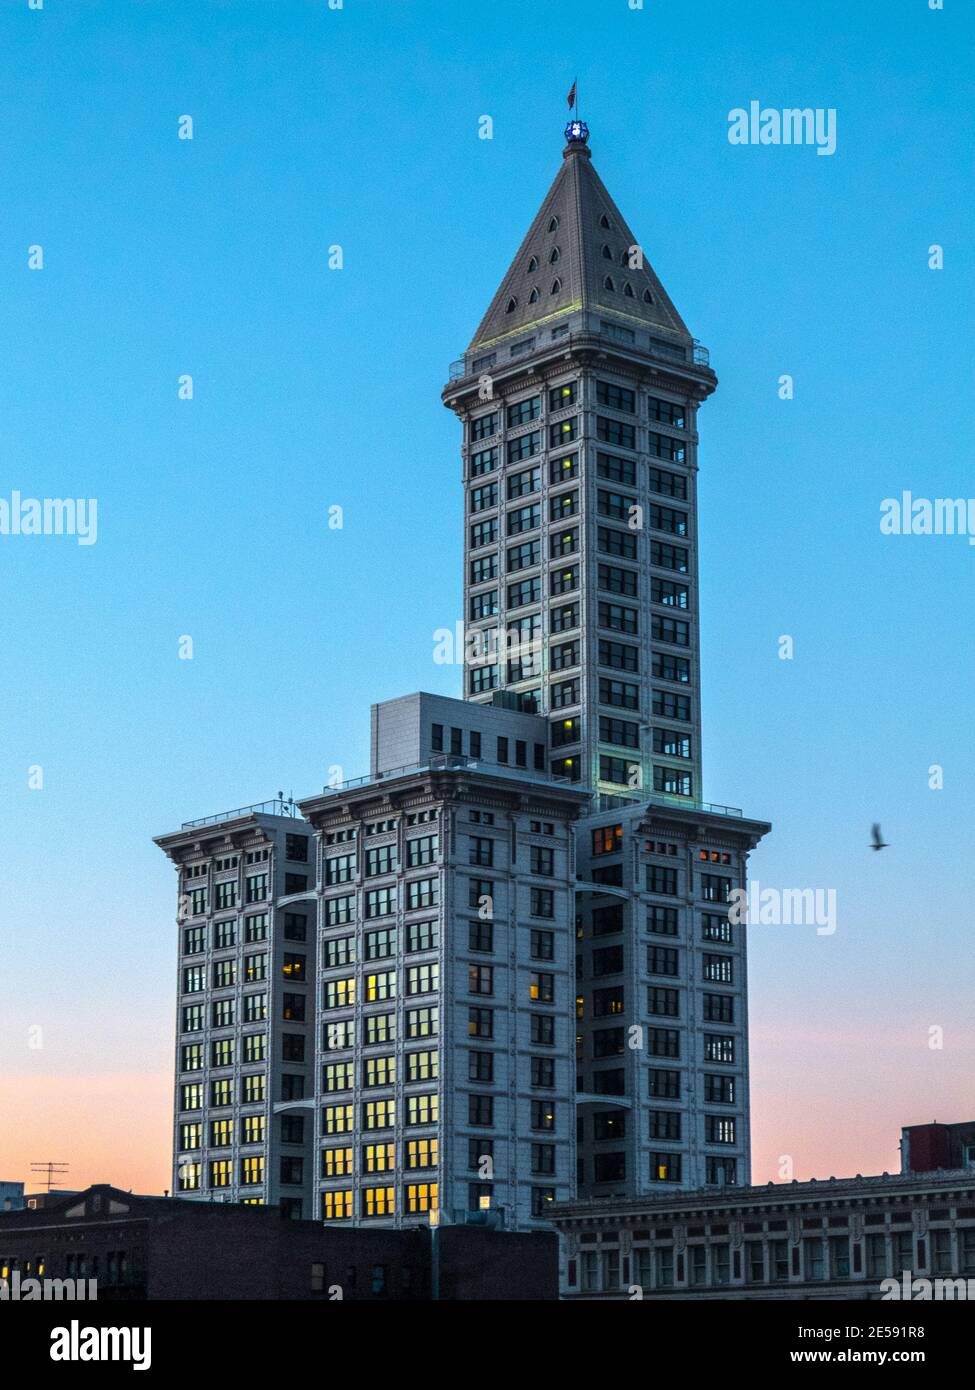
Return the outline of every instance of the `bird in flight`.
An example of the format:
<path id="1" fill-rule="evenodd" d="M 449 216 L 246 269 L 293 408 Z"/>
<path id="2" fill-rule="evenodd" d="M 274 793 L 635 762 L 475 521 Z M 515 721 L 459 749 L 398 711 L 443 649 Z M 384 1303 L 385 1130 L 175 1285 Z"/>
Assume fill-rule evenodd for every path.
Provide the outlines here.
<path id="1" fill-rule="evenodd" d="M 872 824 L 872 838 L 873 842 L 871 847 L 875 852 L 889 846 L 887 842 L 883 841 L 879 823 Z"/>

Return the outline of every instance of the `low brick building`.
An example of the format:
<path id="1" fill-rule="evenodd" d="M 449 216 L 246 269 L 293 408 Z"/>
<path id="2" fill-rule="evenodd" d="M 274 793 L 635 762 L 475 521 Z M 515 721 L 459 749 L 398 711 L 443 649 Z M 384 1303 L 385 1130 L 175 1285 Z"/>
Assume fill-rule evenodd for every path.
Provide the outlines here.
<path id="1" fill-rule="evenodd" d="M 0 1278 L 97 1280 L 97 1299 L 431 1300 L 554 1299 L 558 1297 L 558 1243 L 553 1232 L 514 1233 L 475 1225 L 416 1226 L 402 1229 L 337 1227 L 285 1218 L 278 1208 L 134 1195 L 108 1185 L 94 1185 L 85 1191 L 53 1200 L 40 1209 L 0 1213 Z"/>

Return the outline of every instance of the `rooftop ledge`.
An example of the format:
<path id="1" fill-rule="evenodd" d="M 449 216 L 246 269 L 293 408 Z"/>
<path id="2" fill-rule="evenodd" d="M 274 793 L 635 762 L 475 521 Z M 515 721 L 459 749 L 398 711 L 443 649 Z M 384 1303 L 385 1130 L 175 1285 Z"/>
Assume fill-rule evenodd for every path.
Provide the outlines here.
<path id="1" fill-rule="evenodd" d="M 273 815 L 292 818 L 300 818 L 296 802 L 292 799 L 284 799 L 280 797 L 272 801 L 267 801 L 237 808 L 228 811 L 182 823 L 181 830 L 201 828 L 253 814 Z"/>
<path id="2" fill-rule="evenodd" d="M 512 778 L 543 786 L 575 791 L 580 795 L 589 795 L 581 785 L 567 778 L 553 777 L 528 769 L 519 768 L 456 755 L 444 755 L 434 757 L 420 763 L 395 768 L 323 787 L 323 794 L 328 795 L 393 780 L 410 775 L 433 771 L 468 770 L 495 777 Z"/>
<path id="3" fill-rule="evenodd" d="M 676 341 L 669 343 L 662 338 L 649 348 L 642 343 L 622 341 L 588 329 L 572 331 L 543 344 L 533 342 L 530 351 L 523 348 L 522 343 L 533 331 L 529 328 L 510 335 L 514 342 L 486 345 L 480 349 L 469 349 L 465 355 L 450 364 L 449 383 L 455 384 L 495 367 L 505 366 L 525 359 L 538 357 L 541 352 L 563 352 L 566 347 L 602 343 L 620 349 L 638 352 L 641 356 L 655 358 L 681 366 L 710 368 L 710 350 L 697 339 L 693 339 L 689 359 L 684 345 Z M 649 325 L 641 324 L 641 328 L 649 329 Z"/>

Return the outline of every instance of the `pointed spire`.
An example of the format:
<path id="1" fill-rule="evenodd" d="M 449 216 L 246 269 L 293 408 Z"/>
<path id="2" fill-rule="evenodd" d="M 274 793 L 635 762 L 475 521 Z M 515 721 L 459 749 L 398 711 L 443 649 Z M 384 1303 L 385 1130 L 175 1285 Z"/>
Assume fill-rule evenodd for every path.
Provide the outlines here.
<path id="1" fill-rule="evenodd" d="M 580 309 L 593 309 L 626 323 L 668 330 L 690 339 L 690 333 L 644 255 L 643 251 L 592 164 L 587 124 L 573 117 L 565 128 L 564 160 L 535 218 L 468 348 L 479 350 L 503 338 Z"/>

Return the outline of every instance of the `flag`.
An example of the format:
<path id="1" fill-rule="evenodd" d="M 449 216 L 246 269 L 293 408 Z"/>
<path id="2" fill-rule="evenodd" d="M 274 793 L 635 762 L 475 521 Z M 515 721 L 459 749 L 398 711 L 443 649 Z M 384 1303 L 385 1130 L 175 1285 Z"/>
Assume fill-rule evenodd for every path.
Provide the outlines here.
<path id="1" fill-rule="evenodd" d="M 570 110 L 575 106 L 576 98 L 577 84 L 575 80 L 568 94 L 568 105 Z"/>

